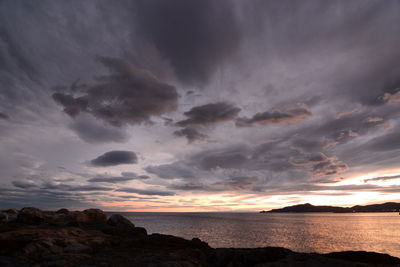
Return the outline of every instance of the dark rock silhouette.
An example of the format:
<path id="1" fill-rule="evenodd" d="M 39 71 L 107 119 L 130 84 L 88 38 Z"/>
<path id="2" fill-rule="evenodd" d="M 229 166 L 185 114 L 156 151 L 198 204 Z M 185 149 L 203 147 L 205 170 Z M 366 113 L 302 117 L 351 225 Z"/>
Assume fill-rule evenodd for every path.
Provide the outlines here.
<path id="1" fill-rule="evenodd" d="M 298 212 L 333 212 L 337 213 L 360 212 L 400 212 L 400 203 L 390 202 L 380 204 L 376 204 L 361 206 L 359 205 L 348 208 L 331 206 L 315 206 L 308 203 L 298 205 L 290 206 L 278 209 L 274 209 L 269 211 L 261 211 L 261 213 L 276 212 L 291 212 L 295 213 Z"/>
<path id="2" fill-rule="evenodd" d="M 111 216 L 106 221 L 106 215 L 102 210 L 92 209 L 81 211 L 70 211 L 63 209 L 56 212 L 44 211 L 33 208 L 25 208 L 20 210 L 8 210 L 0 212 L 0 266 L 169 266 L 204 266 L 208 267 L 243 266 L 400 266 L 400 259 L 384 254 L 359 251 L 336 252 L 327 254 L 305 253 L 297 253 L 285 248 L 269 247 L 249 249 L 235 248 L 212 248 L 206 243 L 197 238 L 189 240 L 169 235 L 155 234 L 148 235 L 144 228 L 137 227 L 125 217 L 116 214 Z"/>

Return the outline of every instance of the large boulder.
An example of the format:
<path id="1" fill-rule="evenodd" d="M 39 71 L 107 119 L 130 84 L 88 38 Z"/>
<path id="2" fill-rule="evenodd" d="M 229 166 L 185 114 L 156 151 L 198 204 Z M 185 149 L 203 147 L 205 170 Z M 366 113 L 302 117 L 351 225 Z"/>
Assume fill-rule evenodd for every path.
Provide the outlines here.
<path id="1" fill-rule="evenodd" d="M 87 209 L 82 212 L 85 216 L 81 216 L 79 217 L 80 223 L 88 225 L 94 225 L 105 224 L 107 220 L 107 216 L 102 210 L 98 209 Z"/>
<path id="2" fill-rule="evenodd" d="M 35 225 L 41 224 L 45 219 L 45 213 L 39 209 L 31 207 L 26 207 L 22 209 L 21 209 L 17 216 L 17 222 L 26 224 Z"/>
<path id="3" fill-rule="evenodd" d="M 104 233 L 115 235 L 127 235 L 131 236 L 138 237 L 138 238 L 147 236 L 147 230 L 141 227 L 135 227 L 135 225 L 123 216 L 118 214 L 115 214 L 110 217 L 107 221 L 107 226 L 103 230 Z"/>
<path id="4" fill-rule="evenodd" d="M 122 230 L 129 230 L 135 228 L 135 225 L 130 221 L 123 216 L 118 214 L 114 214 L 107 220 L 107 224 L 111 226 L 116 227 Z"/>
<path id="5" fill-rule="evenodd" d="M 65 214 L 65 215 L 69 214 L 69 210 L 65 208 L 63 208 L 58 210 L 54 213 L 59 214 Z"/>

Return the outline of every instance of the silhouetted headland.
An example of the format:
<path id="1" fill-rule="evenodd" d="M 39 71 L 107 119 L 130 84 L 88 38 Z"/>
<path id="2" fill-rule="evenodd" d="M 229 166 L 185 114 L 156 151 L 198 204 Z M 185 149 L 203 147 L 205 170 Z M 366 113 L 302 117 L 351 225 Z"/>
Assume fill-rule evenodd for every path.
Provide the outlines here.
<path id="1" fill-rule="evenodd" d="M 288 249 L 276 247 L 250 248 L 212 248 L 206 243 L 197 238 L 189 240 L 169 235 L 155 234 L 149 235 L 144 228 L 136 226 L 123 216 L 116 214 L 110 216 L 98 209 L 89 209 L 82 211 L 69 211 L 65 209 L 61 209 L 55 212 L 41 210 L 29 207 L 20 210 L 12 209 L 0 211 L 0 266 L 150 266 L 208 266 L 212 267 L 223 266 L 367 266 L 400 266 L 400 259 L 389 255 L 371 252 L 357 251 L 337 252 L 325 254 L 294 252 Z"/>
<path id="2" fill-rule="evenodd" d="M 346 207 L 324 206 L 315 206 L 309 203 L 291 206 L 286 207 L 278 209 L 273 209 L 269 211 L 261 211 L 261 213 L 276 212 L 300 213 L 307 212 L 326 212 L 341 213 L 364 212 L 400 212 L 400 203 L 390 202 L 386 203 L 380 204 L 365 205 L 365 206 L 358 205 L 351 207 Z"/>

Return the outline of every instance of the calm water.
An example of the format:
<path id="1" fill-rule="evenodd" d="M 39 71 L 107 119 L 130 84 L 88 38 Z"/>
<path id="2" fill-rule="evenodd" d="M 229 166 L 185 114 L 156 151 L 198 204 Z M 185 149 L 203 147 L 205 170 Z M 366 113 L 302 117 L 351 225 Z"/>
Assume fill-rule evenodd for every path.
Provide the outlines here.
<path id="1" fill-rule="evenodd" d="M 207 242 L 213 247 L 251 247 L 274 246 L 286 247 L 298 252 L 318 252 L 322 253 L 347 250 L 362 250 L 380 252 L 400 257 L 400 217 L 398 213 L 368 213 L 346 214 L 323 213 L 315 214 L 300 214 L 278 213 L 270 214 L 248 213 L 125 213 L 124 215 L 128 218 L 137 226 L 145 227 L 149 233 L 159 233 L 175 235 L 189 239 L 196 237 Z"/>

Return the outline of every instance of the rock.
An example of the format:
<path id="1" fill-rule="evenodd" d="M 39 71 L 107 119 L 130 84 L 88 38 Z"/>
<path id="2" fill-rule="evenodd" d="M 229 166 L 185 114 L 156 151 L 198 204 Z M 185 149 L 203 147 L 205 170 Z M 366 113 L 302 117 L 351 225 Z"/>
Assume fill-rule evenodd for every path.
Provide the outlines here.
<path id="1" fill-rule="evenodd" d="M 9 209 L 2 211 L 8 214 L 18 214 L 18 210 L 14 208 Z"/>
<path id="2" fill-rule="evenodd" d="M 139 237 L 143 237 L 147 236 L 147 230 L 145 228 L 141 227 L 135 227 L 135 228 L 129 231 L 132 235 Z"/>
<path id="3" fill-rule="evenodd" d="M 26 208 L 21 209 L 17 216 L 17 222 L 27 224 L 33 225 L 37 225 L 43 222 L 44 222 L 45 215 L 44 212 L 39 209 L 31 207 L 24 207 Z"/>
<path id="4" fill-rule="evenodd" d="M 6 213 L 2 212 L 0 212 L 0 222 L 6 222 L 8 219 L 8 215 Z"/>
<path id="5" fill-rule="evenodd" d="M 121 215 L 117 214 L 113 214 L 107 221 L 107 224 L 111 226 L 119 228 L 123 230 L 129 230 L 135 228 L 135 225 L 130 221 Z"/>
<path id="6" fill-rule="evenodd" d="M 69 214 L 69 210 L 64 208 L 58 210 L 54 213 L 59 214 Z"/>
<path id="7" fill-rule="evenodd" d="M 7 223 L 11 222 L 16 220 L 17 218 L 18 211 L 15 209 L 10 209 L 0 212 L 0 222 Z"/>
<path id="8" fill-rule="evenodd" d="M 66 253 L 86 253 L 91 251 L 91 248 L 88 246 L 78 243 L 74 243 L 69 245 L 64 249 L 65 254 Z"/>
<path id="9" fill-rule="evenodd" d="M 126 235 L 138 237 L 143 237 L 147 236 L 147 230 L 141 227 L 135 227 L 135 225 L 123 216 L 118 214 L 115 214 L 110 217 L 107 221 L 107 226 L 109 227 L 104 227 L 103 230 L 104 233 L 115 235 Z"/>
<path id="10" fill-rule="evenodd" d="M 83 216 L 80 217 L 80 222 L 84 224 L 91 225 L 101 224 L 105 224 L 107 219 L 107 216 L 102 210 L 98 209 L 87 209 L 82 212 L 85 216 L 86 215 L 85 217 Z"/>

